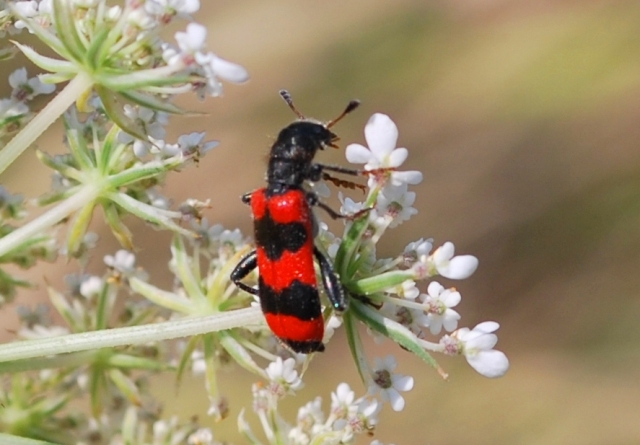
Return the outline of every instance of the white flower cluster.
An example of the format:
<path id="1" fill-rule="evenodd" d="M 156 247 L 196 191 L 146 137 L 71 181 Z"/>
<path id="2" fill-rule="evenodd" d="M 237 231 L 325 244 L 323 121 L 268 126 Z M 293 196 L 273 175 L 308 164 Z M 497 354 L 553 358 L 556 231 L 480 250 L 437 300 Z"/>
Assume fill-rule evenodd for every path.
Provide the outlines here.
<path id="1" fill-rule="evenodd" d="M 326 416 L 322 408 L 322 398 L 318 397 L 299 408 L 295 424 L 291 425 L 282 418 L 278 412 L 278 402 L 285 394 L 273 392 L 274 382 L 288 381 L 295 386 L 299 385 L 299 378 L 296 372 L 292 370 L 294 359 L 283 360 L 279 358 L 266 369 L 271 381 L 270 386 L 253 385 L 253 408 L 260 420 L 269 443 L 288 443 L 294 445 L 306 445 L 318 443 L 327 444 L 346 444 L 353 443 L 359 434 L 372 434 L 377 424 L 381 406 L 380 402 L 370 395 L 357 398 L 347 383 L 341 383 L 331 395 L 330 413 Z M 242 432 L 250 437 L 254 436 L 242 412 L 238 422 Z M 288 384 L 289 391 L 293 389 L 292 385 Z"/>
<path id="2" fill-rule="evenodd" d="M 164 130 L 158 126 L 158 116 L 144 109 L 173 113 L 182 111 L 170 102 L 170 98 L 183 92 L 196 91 L 202 98 L 205 94 L 217 96 L 223 92 L 220 79 L 236 83 L 243 83 L 249 78 L 246 70 L 241 66 L 223 59 L 206 49 L 206 27 L 191 21 L 191 15 L 200 8 L 200 0 L 126 0 L 123 5 L 109 6 L 106 0 L 93 0 L 56 3 L 50 0 L 15 2 L 12 11 L 16 17 L 15 29 L 25 28 L 36 35 L 62 58 L 54 59 L 39 54 L 29 47 L 18 43 L 17 47 L 33 62 L 50 73 L 41 76 L 45 82 L 57 83 L 81 77 L 97 86 L 96 93 L 101 97 L 106 114 L 126 132 L 154 145 L 154 141 L 164 136 Z M 176 46 L 159 38 L 160 29 L 175 18 L 188 19 L 186 30 L 175 32 Z M 124 114 L 114 100 L 115 92 L 115 99 L 141 106 L 140 110 L 127 109 Z M 83 98 L 78 107 L 86 111 L 92 108 L 90 98 Z M 193 140 L 188 144 L 193 148 Z"/>
<path id="3" fill-rule="evenodd" d="M 365 128 L 365 137 L 368 147 L 353 143 L 346 148 L 347 161 L 364 165 L 364 170 L 369 176 L 369 193 L 365 202 L 356 202 L 340 195 L 343 213 L 356 214 L 370 208 L 365 228 L 353 229 L 357 222 L 348 223 L 343 239 L 356 238 L 359 246 L 358 252 L 342 250 L 344 241 L 322 232 L 320 240 L 334 260 L 343 281 L 352 295 L 360 295 L 371 303 L 363 319 L 377 338 L 389 337 L 399 342 L 403 347 L 419 354 L 428 362 L 434 362 L 424 351 L 444 353 L 448 355 L 463 355 L 475 370 L 488 377 L 499 377 L 507 371 L 509 364 L 503 352 L 493 350 L 498 337 L 491 333 L 499 327 L 497 323 L 489 322 L 478 325 L 472 332 L 465 328 L 456 331 L 461 316 L 454 308 L 461 302 L 461 293 L 455 288 L 446 288 L 436 280 L 430 282 L 422 294 L 415 281 L 430 280 L 439 275 L 449 279 L 462 280 L 472 275 L 478 267 L 478 259 L 470 255 L 456 255 L 453 243 L 447 242 L 433 251 L 433 239 L 420 239 L 407 245 L 397 258 L 377 259 L 375 246 L 386 230 L 395 227 L 418 212 L 412 206 L 415 201 L 415 193 L 408 191 L 408 186 L 422 182 L 421 172 L 398 170 L 409 154 L 406 148 L 397 148 L 398 131 L 394 122 L 384 114 L 373 114 Z M 401 410 L 404 403 L 398 392 L 410 389 L 414 381 L 390 376 L 395 364 L 389 356 L 367 373 L 394 409 Z M 443 330 L 448 333 L 437 343 L 426 341 L 427 334 L 438 335 Z M 377 315 L 371 311 L 371 306 L 378 308 Z M 360 307 L 360 302 L 356 301 L 351 305 Z"/>
<path id="4" fill-rule="evenodd" d="M 9 75 L 9 83 L 12 89 L 11 97 L 0 99 L 0 138 L 5 135 L 12 133 L 23 125 L 30 112 L 28 104 L 33 98 L 39 95 L 52 93 L 55 89 L 54 85 L 42 83 L 38 77 L 28 78 L 27 71 L 25 68 L 19 68 Z"/>
<path id="5" fill-rule="evenodd" d="M 248 74 L 244 68 L 236 64 L 223 59 L 211 52 L 206 52 L 206 37 L 207 31 L 205 27 L 196 23 L 190 23 L 187 27 L 185 32 L 177 32 L 175 38 L 178 44 L 178 49 L 168 44 L 163 45 L 163 57 L 169 66 L 174 66 L 179 68 L 190 67 L 194 73 L 206 79 L 206 83 L 196 85 L 198 93 L 201 98 L 206 94 L 216 97 L 222 93 L 222 85 L 218 78 L 235 83 L 242 83 L 248 80 Z"/>

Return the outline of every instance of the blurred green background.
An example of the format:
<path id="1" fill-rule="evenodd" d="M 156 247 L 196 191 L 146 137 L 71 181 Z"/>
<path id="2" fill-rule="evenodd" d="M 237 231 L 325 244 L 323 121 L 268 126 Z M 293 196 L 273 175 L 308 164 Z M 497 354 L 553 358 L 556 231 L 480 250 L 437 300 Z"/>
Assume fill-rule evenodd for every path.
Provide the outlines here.
<path id="1" fill-rule="evenodd" d="M 463 360 L 441 359 L 440 364 L 451 374 L 448 382 L 406 352 L 389 343 L 368 346 L 371 357 L 394 353 L 400 362 L 399 371 L 414 376 L 416 383 L 401 414 L 386 408 L 375 436 L 386 444 L 640 444 L 640 94 L 640 5 L 637 1 L 553 0 L 469 0 L 235 1 L 206 1 L 196 20 L 209 26 L 209 47 L 219 55 L 244 65 L 253 77 L 246 86 L 226 85 L 224 98 L 181 103 L 207 114 L 172 119 L 168 141 L 187 131 L 203 131 L 222 143 L 198 165 L 172 177 L 165 191 L 176 203 L 188 197 L 213 200 L 208 219 L 250 233 L 251 219 L 238 196 L 263 184 L 266 152 L 280 128 L 294 118 L 276 93 L 281 88 L 289 89 L 302 113 L 321 119 L 333 118 L 351 98 L 360 98 L 363 106 L 335 128 L 343 143 L 364 142 L 362 130 L 372 112 L 388 113 L 400 128 L 399 144 L 411 150 L 406 168 L 422 170 L 426 180 L 416 188 L 418 216 L 386 235 L 379 256 L 390 256 L 418 237 L 434 237 L 438 245 L 450 239 L 460 252 L 478 255 L 481 267 L 471 279 L 455 284 L 463 295 L 461 327 L 488 320 L 501 322 L 498 347 L 510 357 L 511 369 L 501 380 L 488 380 L 476 374 Z M 347 380 L 359 395 L 363 390 L 342 337 L 338 336 L 311 366 L 304 391 L 284 404 L 293 421 L 297 407 L 321 393 L 327 408 L 331 389 Z M 169 286 L 167 234 L 150 231 L 133 220 L 140 262 L 157 282 Z M 2 179 L 2 185 L 31 197 L 49 188 L 49 173 L 37 163 L 31 150 Z M 242 406 L 249 406 L 251 374 L 237 372 L 220 375 L 231 404 L 231 417 L 216 428 L 218 438 L 239 442 L 234 420 Z M 207 408 L 200 379 L 161 394 L 167 411 L 188 417 Z M 30 275 L 41 284 L 43 275 L 60 288 L 62 274 L 75 265 L 46 265 Z M 89 269 L 100 270 L 101 256 L 118 248 L 112 237 L 97 220 L 94 228 L 105 236 Z M 51 152 L 61 150 L 61 125 L 55 125 L 37 145 Z M 20 294 L 21 304 L 46 299 L 43 285 Z M 5 310 L 1 339 L 9 339 L 16 322 Z M 345 163 L 342 151 L 321 154 L 323 162 Z"/>

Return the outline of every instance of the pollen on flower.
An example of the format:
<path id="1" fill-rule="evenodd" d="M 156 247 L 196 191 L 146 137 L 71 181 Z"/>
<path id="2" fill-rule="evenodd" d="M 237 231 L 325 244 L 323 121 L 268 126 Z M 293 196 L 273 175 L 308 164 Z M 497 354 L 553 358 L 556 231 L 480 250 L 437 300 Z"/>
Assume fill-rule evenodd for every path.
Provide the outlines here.
<path id="1" fill-rule="evenodd" d="M 440 344 L 443 348 L 443 353 L 450 356 L 460 355 L 463 350 L 463 345 L 458 340 L 451 336 L 445 334 L 440 340 Z"/>
<path id="2" fill-rule="evenodd" d="M 404 407 L 405 403 L 403 398 L 400 394 L 400 391 L 410 391 L 413 387 L 414 381 L 412 377 L 392 373 L 397 365 L 395 358 L 389 355 L 382 359 L 376 359 L 372 377 L 373 384 L 369 388 L 369 393 L 373 395 L 380 393 L 381 397 L 383 401 L 388 401 L 394 411 L 401 411 Z"/>

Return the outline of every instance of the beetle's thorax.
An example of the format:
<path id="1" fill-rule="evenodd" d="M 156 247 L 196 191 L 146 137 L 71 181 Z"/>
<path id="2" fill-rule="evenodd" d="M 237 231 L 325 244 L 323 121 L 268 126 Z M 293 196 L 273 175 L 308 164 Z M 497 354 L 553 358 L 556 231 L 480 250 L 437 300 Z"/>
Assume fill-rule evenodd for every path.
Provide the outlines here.
<path id="1" fill-rule="evenodd" d="M 315 154 L 318 150 L 323 149 L 337 139 L 336 135 L 329 130 L 320 122 L 305 120 L 292 123 L 281 131 L 271 149 L 267 174 L 267 181 L 270 186 L 302 186 L 303 182 L 309 178 L 310 171 Z"/>

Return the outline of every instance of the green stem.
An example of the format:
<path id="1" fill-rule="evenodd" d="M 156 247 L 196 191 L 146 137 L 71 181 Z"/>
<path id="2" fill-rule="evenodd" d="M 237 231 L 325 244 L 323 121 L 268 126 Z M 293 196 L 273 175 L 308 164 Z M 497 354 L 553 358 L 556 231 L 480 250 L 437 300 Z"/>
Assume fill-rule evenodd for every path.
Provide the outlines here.
<path id="1" fill-rule="evenodd" d="M 343 318 L 343 323 L 346 333 L 350 350 L 360 376 L 362 381 L 366 387 L 369 387 L 372 382 L 371 374 L 372 374 L 370 367 L 366 359 L 366 356 L 362 342 L 355 319 L 351 312 L 347 312 Z"/>
<path id="2" fill-rule="evenodd" d="M 95 359 L 96 351 L 84 351 L 75 353 L 55 356 L 31 358 L 27 360 L 18 360 L 4 363 L 0 363 L 0 373 L 17 373 L 36 370 L 62 368 L 72 368 L 90 363 Z"/>
<path id="3" fill-rule="evenodd" d="M 0 151 L 0 174 L 10 166 L 20 154 L 24 151 L 59 117 L 87 90 L 92 86 L 93 82 L 88 74 L 80 72 L 69 82 L 65 88 L 61 91 Z"/>
<path id="4" fill-rule="evenodd" d="M 99 191 L 98 187 L 89 186 L 85 186 L 76 193 L 48 211 L 28 223 L 5 236 L 0 239 L 0 257 L 5 255 L 22 244 L 29 241 L 33 237 L 40 234 L 69 216 L 75 211 L 86 205 L 98 197 Z"/>
<path id="5" fill-rule="evenodd" d="M 33 439 L 22 437 L 15 436 L 7 434 L 0 433 L 0 443 L 4 445 L 56 445 L 55 443 L 49 442 Z"/>
<path id="6" fill-rule="evenodd" d="M 213 315 L 187 318 L 166 322 L 80 333 L 56 337 L 22 341 L 0 345 L 0 362 L 58 354 L 129 345 L 139 345 L 147 343 L 202 334 L 252 325 L 260 325 L 264 323 L 263 315 L 259 308 L 246 308 Z"/>

